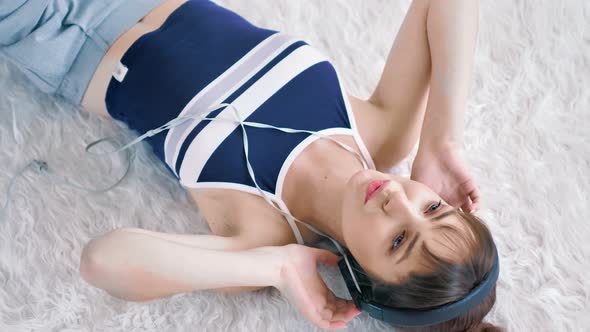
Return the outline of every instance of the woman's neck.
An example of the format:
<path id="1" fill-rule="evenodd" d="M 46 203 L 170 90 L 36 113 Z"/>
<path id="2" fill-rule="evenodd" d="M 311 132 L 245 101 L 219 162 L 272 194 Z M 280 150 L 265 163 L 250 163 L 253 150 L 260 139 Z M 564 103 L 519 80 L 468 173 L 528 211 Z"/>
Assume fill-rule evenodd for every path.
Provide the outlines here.
<path id="1" fill-rule="evenodd" d="M 298 157 L 296 162 L 297 166 L 294 170 L 295 181 L 286 190 L 283 196 L 293 215 L 299 219 L 317 228 L 342 244 L 346 246 L 342 233 L 342 201 L 344 197 L 347 182 L 352 175 L 364 168 L 356 155 L 345 150 L 333 142 L 326 139 L 320 139 L 312 144 Z M 337 138 L 341 142 L 346 144 L 361 154 L 351 136 Z"/>

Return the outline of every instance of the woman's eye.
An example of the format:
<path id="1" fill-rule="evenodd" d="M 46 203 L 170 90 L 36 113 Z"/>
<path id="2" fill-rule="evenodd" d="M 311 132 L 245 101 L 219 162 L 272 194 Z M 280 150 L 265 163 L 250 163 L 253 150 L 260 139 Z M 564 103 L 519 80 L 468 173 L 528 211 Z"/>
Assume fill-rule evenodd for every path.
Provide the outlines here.
<path id="1" fill-rule="evenodd" d="M 394 250 L 396 249 L 402 244 L 405 237 L 405 231 L 403 231 L 399 236 L 394 239 L 392 250 Z"/>
<path id="2" fill-rule="evenodd" d="M 428 210 L 427 212 L 433 212 L 440 208 L 442 204 L 442 200 L 439 200 L 439 202 L 431 205 Z"/>

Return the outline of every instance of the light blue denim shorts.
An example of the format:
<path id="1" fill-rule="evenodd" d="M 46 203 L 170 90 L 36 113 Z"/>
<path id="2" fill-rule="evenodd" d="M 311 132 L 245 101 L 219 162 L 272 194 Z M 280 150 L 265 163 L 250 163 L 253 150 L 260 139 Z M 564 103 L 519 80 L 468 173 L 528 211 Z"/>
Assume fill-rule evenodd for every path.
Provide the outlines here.
<path id="1" fill-rule="evenodd" d="M 12 62 L 44 92 L 61 96 L 73 103 L 78 105 L 100 61 L 112 43 L 122 34 L 129 29 L 150 11 L 165 0 L 0 0 L 0 55 Z"/>

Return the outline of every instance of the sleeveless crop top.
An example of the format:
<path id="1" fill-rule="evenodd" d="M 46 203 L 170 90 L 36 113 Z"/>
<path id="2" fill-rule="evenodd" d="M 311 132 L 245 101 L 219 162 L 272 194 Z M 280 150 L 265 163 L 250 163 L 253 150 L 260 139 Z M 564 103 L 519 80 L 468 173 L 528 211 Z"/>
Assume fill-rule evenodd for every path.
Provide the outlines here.
<path id="1" fill-rule="evenodd" d="M 256 27 L 238 15 L 208 0 L 192 0 L 183 4 L 171 14 L 160 28 L 142 36 L 130 47 L 121 60 L 121 65 L 126 71 L 123 78 L 110 80 L 105 101 L 112 117 L 126 123 L 132 129 L 143 132 L 184 117 L 184 121 L 166 126 L 167 132 L 157 135 L 153 130 L 147 139 L 156 154 L 185 187 L 234 189 L 266 197 L 279 206 L 294 232 L 299 243 L 304 243 L 295 223 L 281 197 L 284 179 L 291 164 L 306 147 L 320 137 L 334 135 L 352 135 L 360 149 L 367 166 L 375 170 L 374 164 L 356 128 L 354 117 L 335 68 L 326 56 L 303 41 L 279 32 Z M 207 118 L 197 118 L 198 114 Z"/>

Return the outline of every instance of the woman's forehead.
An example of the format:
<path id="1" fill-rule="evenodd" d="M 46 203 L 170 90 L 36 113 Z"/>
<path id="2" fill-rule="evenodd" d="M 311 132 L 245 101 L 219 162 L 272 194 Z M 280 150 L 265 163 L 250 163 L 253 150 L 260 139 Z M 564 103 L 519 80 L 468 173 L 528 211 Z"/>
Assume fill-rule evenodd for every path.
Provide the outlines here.
<path id="1" fill-rule="evenodd" d="M 468 253 L 469 244 L 474 240 L 473 233 L 462 216 L 456 211 L 448 215 L 432 226 L 427 234 L 424 245 L 434 254 L 446 260 L 463 260 Z"/>

